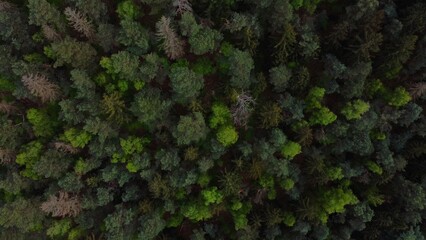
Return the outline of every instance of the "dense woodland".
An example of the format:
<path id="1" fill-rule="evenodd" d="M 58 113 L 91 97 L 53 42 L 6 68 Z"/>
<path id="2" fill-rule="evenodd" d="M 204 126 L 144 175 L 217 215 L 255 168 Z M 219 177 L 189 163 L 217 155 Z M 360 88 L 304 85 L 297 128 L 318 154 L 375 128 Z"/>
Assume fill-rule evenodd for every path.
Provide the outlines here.
<path id="1" fill-rule="evenodd" d="M 331 240 L 424 240 L 426 233 L 426 119 L 424 115 L 426 92 L 426 2 L 422 0 L 6 0 L 0 0 L 0 239 L 131 240 L 202 239 Z"/>

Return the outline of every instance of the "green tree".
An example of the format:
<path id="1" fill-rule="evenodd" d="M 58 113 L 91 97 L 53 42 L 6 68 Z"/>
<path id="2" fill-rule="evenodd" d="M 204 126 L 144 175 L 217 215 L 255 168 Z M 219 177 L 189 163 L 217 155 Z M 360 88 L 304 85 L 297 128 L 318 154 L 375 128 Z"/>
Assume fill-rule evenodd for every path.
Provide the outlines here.
<path id="1" fill-rule="evenodd" d="M 236 143 L 238 139 L 238 133 L 234 127 L 232 126 L 223 126 L 219 128 L 218 131 L 216 135 L 217 139 L 223 146 L 228 147 Z"/>
<path id="2" fill-rule="evenodd" d="M 176 129 L 173 134 L 177 141 L 178 145 L 187 145 L 191 143 L 196 143 L 204 139 L 207 135 L 208 129 L 205 123 L 203 115 L 199 112 L 196 112 L 188 116 L 181 116 L 178 124 Z"/>
<path id="3" fill-rule="evenodd" d="M 173 90 L 174 94 L 174 98 L 175 98 L 177 102 L 183 104 L 188 103 L 199 95 L 204 86 L 204 81 L 201 75 L 198 74 L 186 67 L 174 66 L 171 70 L 169 76 L 170 76 L 171 86 Z"/>
<path id="4" fill-rule="evenodd" d="M 17 163 L 22 166 L 25 166 L 25 169 L 20 174 L 24 176 L 35 180 L 39 178 L 39 176 L 35 173 L 33 168 L 35 163 L 39 160 L 42 152 L 43 146 L 39 141 L 33 141 L 23 146 L 21 151 L 20 152 L 16 157 L 16 163 Z"/>
<path id="5" fill-rule="evenodd" d="M 208 189 L 205 189 L 201 191 L 201 194 L 204 200 L 204 204 L 207 205 L 216 204 L 220 204 L 223 200 L 224 197 L 220 192 L 217 187 L 216 188 L 215 186 Z"/>
<path id="6" fill-rule="evenodd" d="M 231 86 L 242 89 L 249 89 L 251 82 L 251 72 L 254 68 L 254 62 L 249 52 L 236 49 L 233 49 L 229 55 L 228 59 L 229 63 L 229 68 L 228 72 L 231 76 L 230 82 Z"/>
<path id="7" fill-rule="evenodd" d="M 409 93 L 405 88 L 401 87 L 397 87 L 393 92 L 389 92 L 386 96 L 387 102 L 388 100 L 389 105 L 397 107 L 400 107 L 405 105 L 409 102 L 411 101 L 411 97 Z"/>
<path id="8" fill-rule="evenodd" d="M 229 108 L 224 104 L 219 102 L 215 102 L 212 106 L 212 115 L 209 122 L 209 126 L 214 129 L 220 127 L 218 126 L 226 125 L 231 123 L 231 113 Z"/>
<path id="9" fill-rule="evenodd" d="M 345 116 L 347 120 L 358 119 L 360 119 L 362 114 L 363 114 L 369 110 L 370 106 L 369 104 L 363 101 L 358 99 L 358 100 L 353 101 L 346 104 L 341 111 L 341 113 Z"/>
<path id="10" fill-rule="evenodd" d="M 284 65 L 280 65 L 280 66 L 272 68 L 269 70 L 271 82 L 273 84 L 275 92 L 281 92 L 285 91 L 287 87 L 291 77 L 291 71 Z"/>
<path id="11" fill-rule="evenodd" d="M 139 23 L 135 21 L 128 20 L 124 20 L 119 23 L 122 27 L 119 33 L 117 40 L 122 44 L 129 47 L 129 51 L 138 55 L 146 53 L 149 47 L 149 35 L 147 30 Z M 134 48 L 137 47 L 137 49 Z"/>
<path id="12" fill-rule="evenodd" d="M 161 95 L 160 90 L 153 88 L 150 89 L 146 88 L 139 93 L 135 96 L 134 102 L 132 102 L 130 109 L 135 116 L 137 117 L 140 122 L 148 126 L 150 129 L 155 126 L 156 123 L 160 123 L 166 119 L 167 119 L 172 104 L 169 100 L 165 100 Z"/>
<path id="13" fill-rule="evenodd" d="M 44 218 L 42 213 L 39 208 L 37 199 L 27 200 L 21 197 L 20 197 L 11 202 L 7 203 L 3 205 L 0 209 L 0 225 L 6 228 L 16 228 L 25 233 L 28 232 L 33 232 L 40 231 L 43 227 L 43 222 Z"/>
<path id="14" fill-rule="evenodd" d="M 57 30 L 63 31 L 65 28 L 65 23 L 62 17 L 60 12 L 51 4 L 45 0 L 28 0 L 29 18 L 29 23 L 34 24 L 38 26 L 49 25 L 54 25 Z"/>
<path id="15" fill-rule="evenodd" d="M 282 148 L 281 152 L 283 156 L 290 159 L 294 158 L 297 154 L 301 153 L 302 148 L 301 148 L 300 144 L 297 143 L 292 141 L 287 141 Z"/>
<path id="16" fill-rule="evenodd" d="M 72 38 L 68 37 L 64 39 L 64 40 L 52 43 L 50 47 L 45 47 L 45 54 L 49 57 L 55 60 L 54 66 L 55 68 L 63 66 L 67 64 L 73 67 L 73 68 L 88 69 L 94 64 L 96 57 L 97 53 L 95 49 L 89 44 L 85 42 L 80 42 Z"/>
<path id="17" fill-rule="evenodd" d="M 58 121 L 55 121 L 55 116 L 48 115 L 45 111 L 32 108 L 28 110 L 27 109 L 27 114 L 26 114 L 28 121 L 32 124 L 34 133 L 37 137 L 49 137 L 53 136 L 58 125 Z"/>
<path id="18" fill-rule="evenodd" d="M 210 52 L 211 53 L 219 47 L 219 43 L 222 39 L 220 32 L 207 27 L 202 27 L 201 25 L 197 24 L 193 14 L 189 12 L 185 12 L 182 16 L 180 23 L 181 29 L 184 36 L 188 36 L 188 41 L 191 47 L 191 52 L 197 55 L 202 55 Z"/>
<path id="19" fill-rule="evenodd" d="M 137 18 L 141 15 L 140 8 L 131 0 L 124 0 L 119 3 L 116 11 L 121 19 L 132 20 L 136 19 Z"/>
<path id="20" fill-rule="evenodd" d="M 87 132 L 83 130 L 79 130 L 75 128 L 70 128 L 64 132 L 64 136 L 67 141 L 70 142 L 73 147 L 78 148 L 82 148 L 86 146 L 92 138 L 92 135 L 91 135 Z"/>

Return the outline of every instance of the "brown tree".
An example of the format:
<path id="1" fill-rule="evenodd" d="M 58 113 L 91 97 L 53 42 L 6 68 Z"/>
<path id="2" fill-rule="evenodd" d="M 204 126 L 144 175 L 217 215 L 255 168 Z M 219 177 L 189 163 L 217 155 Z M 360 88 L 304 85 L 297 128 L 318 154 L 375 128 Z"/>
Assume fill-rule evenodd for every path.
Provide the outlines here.
<path id="1" fill-rule="evenodd" d="M 0 149 L 0 164 L 6 164 L 14 162 L 16 158 L 16 152 L 12 150 L 6 149 Z"/>
<path id="2" fill-rule="evenodd" d="M 81 209 L 81 205 L 80 201 L 77 196 L 71 196 L 67 192 L 59 191 L 58 196 L 56 195 L 51 195 L 47 201 L 42 203 L 41 206 L 41 210 L 46 213 L 50 214 L 54 217 L 64 217 L 68 216 L 73 217 L 77 216 L 80 213 Z"/>
<path id="3" fill-rule="evenodd" d="M 194 11 L 192 9 L 191 3 L 187 0 L 174 0 L 173 2 L 173 6 L 176 7 L 176 13 L 179 15 L 181 15 L 186 12 L 190 12 Z"/>
<path id="4" fill-rule="evenodd" d="M 24 85 L 30 92 L 33 95 L 40 98 L 43 103 L 56 100 L 59 97 L 60 93 L 60 87 L 57 85 L 49 81 L 47 77 L 41 74 L 37 73 L 38 74 L 30 74 L 24 75 L 21 79 Z"/>
<path id="5" fill-rule="evenodd" d="M 61 39 L 61 37 L 55 30 L 55 29 L 48 25 L 43 25 L 42 28 L 42 32 L 46 39 L 50 41 L 57 41 Z"/>
<path id="6" fill-rule="evenodd" d="M 88 21 L 86 17 L 82 14 L 76 10 L 69 7 L 67 7 L 64 12 L 68 21 L 69 21 L 72 27 L 77 31 L 85 35 L 88 39 L 92 39 L 94 35 L 94 30 L 93 26 L 90 21 Z"/>
<path id="7" fill-rule="evenodd" d="M 177 34 L 171 25 L 170 18 L 164 17 L 164 15 L 156 25 L 157 30 L 157 34 L 156 34 L 159 39 L 163 41 L 162 46 L 164 49 L 167 55 L 171 60 L 176 59 L 180 57 L 184 54 L 184 44 L 183 40 L 179 38 Z"/>
<path id="8" fill-rule="evenodd" d="M 11 104 L 6 102 L 6 100 L 5 102 L 4 100 L 0 102 L 0 112 L 5 113 L 7 115 L 9 115 L 17 111 L 17 108 Z"/>
<path id="9" fill-rule="evenodd" d="M 56 142 L 53 144 L 56 149 L 67 153 L 74 154 L 78 153 L 79 151 L 79 149 L 75 148 L 69 144 L 62 142 Z"/>

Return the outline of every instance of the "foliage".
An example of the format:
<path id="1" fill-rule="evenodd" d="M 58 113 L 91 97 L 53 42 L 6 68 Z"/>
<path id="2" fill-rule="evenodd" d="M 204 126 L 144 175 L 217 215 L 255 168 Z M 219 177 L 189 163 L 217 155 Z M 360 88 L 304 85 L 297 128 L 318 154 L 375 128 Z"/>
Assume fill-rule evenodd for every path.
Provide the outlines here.
<path id="1" fill-rule="evenodd" d="M 28 110 L 26 116 L 28 120 L 33 126 L 34 134 L 38 137 L 48 137 L 53 135 L 58 124 L 55 120 L 54 116 L 49 116 L 46 112 L 35 109 L 34 110 L 33 108 Z"/>
<path id="2" fill-rule="evenodd" d="M 217 139 L 223 146 L 228 147 L 236 143 L 238 139 L 238 133 L 233 126 L 224 126 L 220 128 L 219 128 L 217 133 L 216 135 Z"/>
<path id="3" fill-rule="evenodd" d="M 166 119 L 169 112 L 171 106 L 171 102 L 165 99 L 161 96 L 161 92 L 157 89 L 144 89 L 134 97 L 134 101 L 131 106 L 130 109 L 132 112 L 138 119 L 141 123 L 145 124 L 150 127 L 154 126 L 154 124 L 162 120 Z"/>
<path id="4" fill-rule="evenodd" d="M 426 14 L 425 1 L 368 0 L 348 1 L 326 0 L 32 0 L 0 0 L 0 239 L 106 239 L 119 240 L 142 239 L 334 239 L 424 239 L 426 214 L 425 137 Z"/>
<path id="5" fill-rule="evenodd" d="M 198 96 L 200 92 L 204 85 L 204 81 L 200 75 L 191 70 L 186 67 L 181 67 L 175 66 L 177 67 L 172 67 L 170 74 L 169 74 L 171 82 L 171 86 L 175 94 L 175 98 L 178 103 L 184 104 L 189 102 Z"/>
<path id="6" fill-rule="evenodd" d="M 189 116 L 181 116 L 174 135 L 177 140 L 178 145 L 186 145 L 192 143 L 196 143 L 201 140 L 205 139 L 208 129 L 205 123 L 203 115 L 200 112 L 196 112 Z"/>
<path id="7" fill-rule="evenodd" d="M 88 144 L 92 137 L 88 132 L 84 131 L 80 131 L 74 128 L 72 128 L 65 131 L 64 134 L 65 139 L 70 142 L 73 147 L 78 148 L 82 148 Z"/>
<path id="8" fill-rule="evenodd" d="M 370 106 L 369 104 L 361 100 L 355 100 L 355 101 L 347 103 L 343 108 L 341 111 L 341 113 L 345 116 L 347 120 L 360 119 L 362 114 L 369 110 Z"/>
<path id="9" fill-rule="evenodd" d="M 217 187 L 212 187 L 212 188 L 201 191 L 201 194 L 204 200 L 205 205 L 216 204 L 220 204 L 223 200 L 223 195 L 219 192 Z"/>
<path id="10" fill-rule="evenodd" d="M 298 143 L 291 141 L 287 141 L 283 147 L 282 148 L 281 152 L 284 157 L 292 159 L 293 158 L 298 154 L 301 153 L 302 148 L 301 147 Z"/>

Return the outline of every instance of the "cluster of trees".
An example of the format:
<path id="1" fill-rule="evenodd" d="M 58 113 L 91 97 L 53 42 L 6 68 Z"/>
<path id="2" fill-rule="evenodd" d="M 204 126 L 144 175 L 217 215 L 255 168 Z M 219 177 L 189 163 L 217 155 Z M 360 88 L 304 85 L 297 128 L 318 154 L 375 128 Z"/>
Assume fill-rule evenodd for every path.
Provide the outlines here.
<path id="1" fill-rule="evenodd" d="M 426 120 L 423 109 L 426 105 L 426 4 L 420 0 L 40 0 L 0 0 L 0 239 L 108 239 L 113 240 L 136 239 L 301 239 L 329 240 L 372 239 L 422 240 L 426 234 L 426 225 L 421 223 L 426 217 Z"/>

